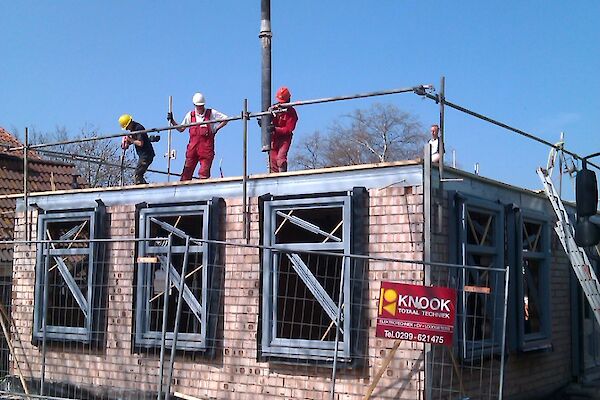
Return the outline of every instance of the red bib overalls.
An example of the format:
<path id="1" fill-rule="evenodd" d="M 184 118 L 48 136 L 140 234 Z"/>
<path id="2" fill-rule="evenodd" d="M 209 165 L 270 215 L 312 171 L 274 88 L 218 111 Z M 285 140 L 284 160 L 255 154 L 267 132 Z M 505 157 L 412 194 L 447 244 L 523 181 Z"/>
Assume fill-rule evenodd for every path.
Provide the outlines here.
<path id="1" fill-rule="evenodd" d="M 190 140 L 186 152 L 186 159 L 180 181 L 191 180 L 193 173 L 198 162 L 200 162 L 200 166 L 199 173 L 200 179 L 206 179 L 210 177 L 211 166 L 214 158 L 214 134 L 210 125 L 197 125 L 189 128 Z M 204 115 L 204 121 L 211 120 L 211 109 L 206 109 Z M 197 122 L 196 117 L 196 110 L 191 111 L 191 123 Z"/>
<path id="2" fill-rule="evenodd" d="M 274 130 L 271 136 L 270 165 L 270 172 L 287 172 L 287 156 L 291 144 L 293 132 L 296 126 L 298 119 L 297 114 L 293 107 L 287 107 L 286 112 L 277 113 L 273 118 L 272 123 L 273 121 Z"/>

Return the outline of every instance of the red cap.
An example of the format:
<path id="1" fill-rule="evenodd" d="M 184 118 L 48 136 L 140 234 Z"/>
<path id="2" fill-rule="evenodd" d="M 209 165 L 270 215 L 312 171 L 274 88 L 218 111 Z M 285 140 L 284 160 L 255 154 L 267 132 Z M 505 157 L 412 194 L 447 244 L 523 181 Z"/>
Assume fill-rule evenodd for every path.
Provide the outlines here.
<path id="1" fill-rule="evenodd" d="M 278 89 L 278 90 L 276 94 L 276 99 L 280 102 L 285 103 L 289 102 L 291 98 L 291 94 L 288 88 L 283 86 Z"/>

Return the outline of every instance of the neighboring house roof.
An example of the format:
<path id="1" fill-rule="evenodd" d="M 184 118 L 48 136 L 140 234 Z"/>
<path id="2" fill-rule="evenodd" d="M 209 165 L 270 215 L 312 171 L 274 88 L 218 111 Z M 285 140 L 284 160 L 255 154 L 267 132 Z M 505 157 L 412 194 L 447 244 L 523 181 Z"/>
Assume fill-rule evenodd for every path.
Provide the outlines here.
<path id="1" fill-rule="evenodd" d="M 23 152 L 12 151 L 7 150 L 12 147 L 19 147 L 23 145 L 18 139 L 7 131 L 0 127 L 0 155 L 17 156 L 22 159 L 22 154 L 18 154 Z M 34 150 L 30 150 L 28 153 L 30 159 L 40 159 L 39 154 Z"/>
<path id="2" fill-rule="evenodd" d="M 0 240 L 8 240 L 13 239 L 14 223 L 14 215 L 16 202 L 15 198 L 3 198 L 1 194 L 16 194 L 23 193 L 24 174 L 23 155 L 23 151 L 7 151 L 12 147 L 18 147 L 24 145 L 12 135 L 0 127 Z M 82 179 L 77 173 L 73 165 L 52 161 L 42 160 L 37 152 L 31 149 L 28 153 L 28 192 L 35 192 L 70 189 L 76 187 L 86 186 Z M 0 263 L 12 262 L 12 246 L 0 245 Z"/>

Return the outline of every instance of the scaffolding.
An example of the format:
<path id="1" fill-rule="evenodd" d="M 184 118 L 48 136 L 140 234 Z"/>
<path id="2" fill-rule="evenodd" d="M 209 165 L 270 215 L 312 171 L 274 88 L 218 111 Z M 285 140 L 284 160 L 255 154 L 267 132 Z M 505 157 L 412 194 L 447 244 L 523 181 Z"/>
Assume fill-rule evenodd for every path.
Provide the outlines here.
<path id="1" fill-rule="evenodd" d="M 198 358 L 197 350 L 185 343 L 193 332 L 200 333 L 205 323 L 210 331 L 228 316 L 222 309 L 229 286 L 213 277 L 224 274 L 225 261 L 195 259 L 199 247 L 256 255 L 260 252 L 273 259 L 281 281 L 298 282 L 288 288 L 297 295 L 278 300 L 280 307 L 297 307 L 292 314 L 283 314 L 277 336 L 295 338 L 299 333 L 323 349 L 328 347 L 332 350 L 321 365 L 302 359 L 296 368 L 315 374 L 313 379 L 328 388 L 329 398 L 333 399 L 342 394 L 364 394 L 365 400 L 372 397 L 395 398 L 388 385 L 392 375 L 383 376 L 388 368 L 399 371 L 407 361 L 417 368 L 423 363 L 423 345 L 397 341 L 387 354 L 384 364 L 378 367 L 379 356 L 359 347 L 344 348 L 350 336 L 370 336 L 369 328 L 363 324 L 351 325 L 349 320 L 362 319 L 369 311 L 361 307 L 360 293 L 353 288 L 367 284 L 368 278 L 348 272 L 362 270 L 367 263 L 376 266 L 392 263 L 393 281 L 423 286 L 423 267 L 427 265 L 433 278 L 430 284 L 455 288 L 461 296 L 474 296 L 462 289 L 461 275 L 487 276 L 486 280 L 505 289 L 492 296 L 477 295 L 489 313 L 464 306 L 456 313 L 460 321 L 479 319 L 505 325 L 509 269 L 383 257 L 320 250 L 286 249 L 281 244 L 259 245 L 191 237 L 181 225 L 181 218 L 167 219 L 160 217 L 151 220 L 169 236 L 141 238 L 91 239 L 89 227 L 79 223 L 49 225 L 44 239 L 3 241 L 15 245 L 19 252 L 30 250 L 41 258 L 35 273 L 42 277 L 40 300 L 43 304 L 40 326 L 34 322 L 34 331 L 39 330 L 32 343 L 25 340 L 28 334 L 20 328 L 24 314 L 14 309 L 10 324 L 13 359 L 22 387 L 14 381 L 0 390 L 0 395 L 17 395 L 25 398 L 68 399 L 155 398 L 159 399 L 196 398 L 186 392 L 211 379 L 210 364 L 196 373 L 195 384 L 184 377 Z M 503 359 L 458 361 L 440 347 L 430 360 L 431 374 L 428 389 L 434 398 L 443 399 L 469 396 L 481 399 L 502 399 Z M 124 307 L 130 299 L 117 300 L 113 295 L 127 288 L 136 267 L 138 276 L 149 276 L 149 281 L 138 281 L 136 289 L 148 292 L 143 301 L 155 319 L 152 323 L 156 346 L 121 343 L 118 333 L 132 311 Z M 93 294 L 80 295 L 81 257 L 73 254 L 90 251 L 97 246 L 104 246 L 109 253 L 135 247 L 139 249 L 136 259 L 111 261 L 114 254 L 93 262 L 94 271 L 106 271 L 118 264 L 129 265 L 118 274 L 120 279 L 97 280 L 93 287 L 99 298 L 93 308 L 84 302 Z M 92 325 L 92 335 L 107 339 L 110 357 L 102 357 L 96 340 L 79 342 L 59 338 L 68 333 L 55 330 L 57 323 L 72 325 L 75 333 L 80 309 L 108 315 L 109 325 Z M 222 338 L 206 333 L 206 351 L 241 356 L 248 343 L 230 338 L 223 350 Z M 351 366 L 371 365 L 377 371 L 368 389 L 352 371 Z M 426 385 L 422 372 L 416 372 L 406 389 L 395 387 L 401 393 L 419 393 Z M 227 369 L 255 368 L 250 362 L 228 357 Z M 295 224 L 284 218 L 280 222 L 278 235 L 288 236 L 283 227 Z M 315 301 L 301 300 L 301 287 L 313 293 Z M 335 241 L 336 233 L 329 234 L 321 228 L 320 238 Z M 295 228 L 308 229 L 309 237 L 316 233 L 305 223 Z M 71 360 L 79 368 L 69 369 L 67 360 Z M 394 357 L 397 352 L 411 354 L 400 358 Z M 503 344 L 504 337 L 490 337 Z M 214 293 L 205 299 L 204 289 Z M 142 366 L 133 370 L 131 362 Z M 315 305 L 323 307 L 322 313 L 316 310 Z M 111 382 L 111 391 L 107 392 L 107 382 Z M 205 275 L 210 269 L 215 276 Z M 91 392 L 91 384 L 99 388 Z"/>
<path id="2" fill-rule="evenodd" d="M 444 149 L 445 134 L 444 130 L 445 120 L 445 105 L 461 112 L 518 134 L 524 137 L 569 155 L 576 160 L 581 160 L 585 158 L 566 149 L 563 144 L 554 144 L 535 135 L 509 125 L 446 100 L 445 87 L 445 78 L 441 77 L 439 93 L 435 93 L 435 87 L 430 84 L 422 84 L 409 87 L 338 96 L 297 101 L 281 104 L 281 108 L 310 105 L 406 93 L 411 93 L 435 101 L 439 106 L 440 148 Z M 252 119 L 262 118 L 282 111 L 272 110 L 257 112 L 248 112 L 248 99 L 243 99 L 243 108 L 238 116 L 230 117 L 220 120 L 211 120 L 182 125 L 153 128 L 139 131 L 130 132 L 129 134 L 154 133 L 168 132 L 168 167 L 167 171 L 152 169 L 147 170 L 153 173 L 166 174 L 169 181 L 171 175 L 181 176 L 171 171 L 171 145 L 170 134 L 172 129 L 186 128 L 226 121 L 242 121 L 243 184 L 244 192 L 247 193 L 248 171 L 248 122 Z M 124 170 L 133 168 L 114 164 L 98 158 L 76 155 L 66 155 L 59 152 L 45 149 L 54 146 L 118 138 L 123 136 L 122 132 L 69 140 L 35 144 L 29 144 L 28 133 L 28 128 L 25 128 L 25 138 L 23 146 L 10 147 L 7 151 L 23 152 L 24 175 L 23 184 L 23 197 L 26 205 L 29 191 L 27 181 L 28 161 L 28 151 L 35 150 L 50 155 L 69 158 L 104 165 L 121 168 L 121 175 Z M 440 161 L 438 165 L 440 173 L 440 180 L 442 184 L 446 179 L 444 175 L 444 150 L 440 155 Z M 600 170 L 600 166 L 588 160 L 587 164 Z M 244 210 L 247 210 L 247 195 L 244 195 Z M 172 110 L 172 99 L 169 97 L 169 110 Z M 249 223 L 245 219 L 244 226 Z"/>
<path id="3" fill-rule="evenodd" d="M 168 236 L 152 239 L 168 250 L 166 255 L 150 259 L 137 259 L 144 264 L 156 264 L 163 273 L 164 280 L 162 292 L 158 291 L 155 296 L 162 297 L 162 328 L 157 396 L 170 398 L 176 350 L 171 350 L 165 383 L 164 374 L 166 351 L 177 347 L 181 306 L 185 303 L 192 309 L 198 310 L 189 289 L 185 289 L 185 280 L 202 270 L 197 266 L 188 272 L 189 245 L 203 241 L 181 232 L 176 224 L 169 226 L 158 223 L 168 232 Z M 447 106 L 570 155 L 575 159 L 584 160 L 581 156 L 566 150 L 562 144 L 553 144 L 531 134 L 446 100 L 444 78 L 441 79 L 441 91 L 436 94 L 433 85 L 420 85 L 396 89 L 291 102 L 281 106 L 300 106 L 396 94 L 411 93 L 435 101 L 440 106 L 440 147 L 444 149 L 444 107 Z M 279 259 L 283 266 L 298 275 L 324 308 L 329 319 L 328 325 L 320 333 L 324 338 L 333 335 L 333 345 L 337 350 L 340 337 L 344 335 L 343 324 L 347 310 L 343 296 L 343 279 L 339 280 L 338 288 L 333 295 L 324 294 L 322 286 L 313 285 L 306 264 L 298 254 L 285 253 L 285 257 Z M 29 144 L 28 131 L 26 127 L 24 145 L 10 148 L 11 152 L 23 152 L 24 175 L 23 184 L 23 202 L 27 211 L 30 206 L 28 183 L 28 152 L 32 150 L 58 157 L 69 157 L 78 160 L 119 167 L 123 170 L 128 168 L 97 158 L 67 154 L 46 149 L 53 146 L 82 142 L 111 139 L 123 136 L 123 132 L 78 139 L 36 144 Z M 228 118 L 224 121 L 241 121 L 243 125 L 243 237 L 246 241 L 246 245 L 261 251 L 282 251 L 250 244 L 250 208 L 247 189 L 248 179 L 248 120 L 272 115 L 272 111 L 252 112 L 248 111 L 248 101 L 244 98 L 242 110 L 238 116 Z M 433 368 L 437 365 L 442 376 L 449 376 L 453 379 L 449 389 L 453 395 L 464 396 L 469 389 L 464 387 L 461 370 L 462 366 L 442 352 L 429 348 L 424 353 L 425 363 Z M 425 271 L 425 283 L 451 282 L 449 269 L 471 267 L 431 262 L 428 253 L 427 235 L 431 233 L 431 226 L 425 229 L 425 259 L 419 263 Z M 319 236 L 326 242 L 337 242 L 336 227 L 328 231 L 318 228 L 289 212 L 278 214 L 281 219 L 280 229 L 286 224 L 290 224 Z M 31 241 L 29 225 L 29 212 L 24 212 L 25 244 L 37 246 L 43 254 L 51 254 L 58 238 L 48 238 L 48 241 Z M 491 382 L 501 382 L 497 390 L 491 390 L 480 398 L 501 398 L 504 362 L 502 357 L 499 365 L 484 370 Z M 183 257 L 179 269 L 174 271 L 170 261 L 173 236 L 185 241 Z M 168 337 L 166 331 L 169 303 L 168 293 L 176 288 L 177 294 L 173 336 Z M 364 258 L 355 254 L 316 252 L 313 257 L 329 256 L 338 258 L 342 277 L 347 264 Z M 212 120 L 191 124 L 154 128 L 130 133 L 170 133 L 171 129 L 182 128 L 219 122 L 224 120 Z M 334 365 L 330 382 L 332 399 L 336 392 L 338 351 L 334 351 L 332 360 Z M 425 190 L 425 223 L 430 225 L 433 205 L 429 190 Z M 427 150 L 425 150 L 426 181 L 431 181 L 433 174 Z M 444 176 L 444 151 L 438 164 L 440 187 L 446 180 Z M 364 257 L 372 261 L 387 261 L 395 263 L 411 263 L 405 260 Z M 39 390 L 44 394 L 46 372 L 42 369 L 40 373 Z M 435 387 L 434 374 L 429 374 L 425 386 L 430 390 Z M 63 277 L 67 276 L 64 265 L 58 260 L 56 269 Z M 240 243 L 222 242 L 214 241 L 215 245 L 245 247 Z M 179 176 L 171 172 L 169 163 L 168 171 L 148 170 L 151 172 Z M 438 388 L 436 393 L 442 398 L 447 394 L 443 388 Z M 497 282 L 507 284 L 507 277 L 497 276 Z M 67 287 L 72 292 L 76 292 L 75 285 L 72 281 Z M 44 359 L 46 352 L 46 339 L 42 339 Z M 389 354 L 393 355 L 402 344 L 398 343 Z M 446 279 L 444 273 L 436 272 L 436 268 L 446 268 Z M 42 337 L 46 337 L 45 322 L 43 322 Z M 438 383 L 443 385 L 449 383 L 440 377 Z M 505 324 L 506 310 L 503 315 L 499 315 Z M 588 161 L 588 165 L 598 168 L 599 166 Z M 77 295 L 78 303 L 82 303 L 81 296 Z M 505 274 L 507 270 L 503 269 L 497 274 Z M 46 368 L 46 362 L 42 362 L 42 368 Z M 379 371 L 384 374 L 385 366 Z M 507 301 L 506 296 L 499 301 Z M 481 364 L 476 368 L 485 368 Z"/>
<path id="4" fill-rule="evenodd" d="M 131 132 L 127 134 L 158 133 L 167 132 L 168 138 L 168 167 L 167 172 L 153 169 L 147 171 L 155 173 L 166 174 L 169 181 L 171 175 L 181 176 L 172 172 L 170 164 L 171 158 L 171 146 L 170 133 L 172 129 L 182 129 L 226 121 L 243 121 L 243 139 L 242 143 L 243 163 L 243 191 L 247 193 L 248 171 L 248 124 L 250 120 L 274 115 L 287 107 L 310 105 L 357 99 L 407 93 L 415 93 L 422 96 L 429 91 L 435 90 L 431 84 L 423 84 L 414 86 L 395 89 L 377 91 L 332 97 L 321 98 L 291 102 L 281 104 L 281 109 L 258 112 L 248 112 L 248 99 L 243 99 L 243 107 L 240 115 L 217 120 L 210 120 L 187 124 L 154 128 Z M 23 182 L 23 197 L 26 205 L 29 191 L 27 181 L 28 151 L 35 150 L 56 157 L 65 157 L 97 164 L 121 168 L 121 176 L 125 169 L 136 168 L 116 164 L 94 157 L 75 155 L 70 155 L 46 149 L 46 148 L 76 143 L 80 143 L 118 138 L 123 136 L 123 132 L 106 134 L 83 138 L 35 144 L 29 144 L 28 128 L 25 128 L 25 138 L 23 146 L 9 147 L 7 151 L 18 152 L 23 152 L 23 161 L 25 174 Z M 247 210 L 247 195 L 244 195 L 244 210 Z M 169 109 L 172 110 L 172 99 L 169 98 Z M 248 221 L 244 220 L 244 225 L 248 226 Z M 245 235 L 244 238 L 250 239 Z"/>

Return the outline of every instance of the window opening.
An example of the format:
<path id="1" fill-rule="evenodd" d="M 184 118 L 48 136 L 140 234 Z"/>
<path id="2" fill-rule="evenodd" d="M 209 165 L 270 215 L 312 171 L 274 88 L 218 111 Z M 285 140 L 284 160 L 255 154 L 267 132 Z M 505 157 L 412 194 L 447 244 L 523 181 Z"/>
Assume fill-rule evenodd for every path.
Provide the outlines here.
<path id="1" fill-rule="evenodd" d="M 467 243 L 478 246 L 492 246 L 495 240 L 494 235 L 494 230 L 495 216 L 492 214 L 488 214 L 483 212 L 471 210 L 467 210 L 467 217 L 469 228 L 467 239 Z"/>
<path id="2" fill-rule="evenodd" d="M 151 240 L 140 244 L 138 251 L 138 287 L 136 305 L 136 343 L 141 346 L 150 347 L 160 346 L 165 297 L 166 293 L 169 297 L 167 307 L 167 344 L 170 345 L 175 327 L 175 316 L 178 305 L 178 289 L 183 279 L 182 310 L 179 324 L 177 349 L 206 350 L 208 286 L 208 245 L 204 243 L 195 243 L 189 246 L 185 278 L 181 276 L 186 252 L 185 242 L 188 236 L 197 239 L 208 238 L 209 205 L 180 205 L 141 209 L 140 214 L 140 229 L 139 236 L 150 239 L 172 235 L 170 254 L 167 240 Z M 169 274 L 169 286 L 165 287 L 165 274 Z"/>
<path id="3" fill-rule="evenodd" d="M 62 256 L 52 255 L 53 266 L 49 269 L 49 298 L 47 323 L 52 326 L 85 327 L 85 321 L 88 317 L 87 288 L 87 280 L 89 265 L 89 255 L 83 255 Z M 46 229 L 47 239 L 52 240 L 57 236 L 59 240 L 89 239 L 89 232 L 84 233 L 79 237 L 88 221 L 76 221 L 72 222 L 49 222 Z M 60 243 L 50 243 L 50 248 L 54 250 L 61 248 L 74 248 L 83 249 L 89 247 L 89 243 L 71 242 L 67 244 Z"/>
<path id="4" fill-rule="evenodd" d="M 35 340 L 43 338 L 43 314 L 46 309 L 46 338 L 52 340 L 74 340 L 88 342 L 100 334 L 95 324 L 101 319 L 98 308 L 103 300 L 102 286 L 97 265 L 100 261 L 99 244 L 90 240 L 98 237 L 98 224 L 103 214 L 103 207 L 99 207 L 94 211 L 81 211 L 41 214 L 38 220 L 38 238 L 51 241 L 37 255 L 35 308 L 34 313 L 34 336 Z M 46 290 L 48 305 L 44 308 L 44 282 L 47 282 Z"/>
<path id="5" fill-rule="evenodd" d="M 523 231 L 523 235 L 522 250 L 526 252 L 538 252 L 542 251 L 541 241 L 540 239 L 542 235 L 543 225 L 542 223 L 536 223 L 529 221 L 524 221 L 522 225 Z"/>
<path id="6" fill-rule="evenodd" d="M 303 255 L 285 253 L 279 263 L 279 287 L 277 299 L 278 309 L 278 336 L 294 339 L 319 340 L 323 341 L 330 323 L 335 324 L 338 313 L 337 301 L 339 294 L 341 263 L 342 257 Z M 293 295 L 289 296 L 290 287 L 294 291 Z M 340 332 L 343 336 L 343 326 L 340 326 Z M 334 330 L 329 329 L 333 335 Z M 328 339 L 333 340 L 334 336 Z"/>
<path id="7" fill-rule="evenodd" d="M 339 323 L 338 355 L 349 360 L 350 336 L 350 307 L 344 307 L 350 300 L 350 268 L 342 268 L 350 261 L 342 255 L 350 252 L 351 196 L 333 196 L 327 197 L 279 200 L 275 199 L 265 201 L 264 214 L 264 230 L 265 244 L 276 248 L 266 250 L 263 254 L 263 319 L 262 351 L 263 355 L 296 359 L 331 360 L 335 344 L 336 323 Z M 302 252 L 307 251 L 325 251 L 339 255 L 327 255 Z M 340 290 L 342 290 L 342 304 L 338 305 Z"/>
<path id="8" fill-rule="evenodd" d="M 504 268 L 504 215 L 502 206 L 496 203 L 464 197 L 459 203 L 461 211 L 459 221 L 459 245 L 461 261 L 466 267 L 462 270 L 461 279 L 463 287 L 477 287 L 479 290 L 462 290 L 460 298 L 460 305 L 461 309 L 458 317 L 460 329 L 460 337 L 461 356 L 465 359 L 470 359 L 497 351 L 501 346 L 502 321 L 504 297 L 504 275 L 495 269 Z M 470 266 L 484 267 L 482 269 L 468 267 Z"/>
<path id="9" fill-rule="evenodd" d="M 547 348 L 550 344 L 550 336 L 549 305 L 550 301 L 549 280 L 549 229 L 547 223 L 541 215 L 538 219 L 532 218 L 536 214 L 525 211 L 520 217 L 520 236 L 518 240 L 520 255 L 520 266 L 517 276 L 518 297 L 517 302 L 518 306 L 520 347 L 523 351 Z"/>
<path id="10" fill-rule="evenodd" d="M 337 208 L 326 207 L 324 208 L 314 208 L 282 210 L 276 211 L 276 222 L 278 225 L 275 235 L 276 243 L 280 244 L 289 243 L 320 243 L 331 240 L 337 242 L 342 242 L 340 235 L 343 222 L 341 213 L 341 209 Z"/>
<path id="11" fill-rule="evenodd" d="M 201 260 L 198 266 L 198 254 L 191 255 L 194 260 L 188 259 L 188 268 L 193 267 L 192 271 L 186 273 L 183 296 L 182 311 L 179 329 L 180 333 L 200 333 L 200 325 L 202 322 L 202 307 L 198 300 L 202 295 L 202 281 L 201 276 L 195 273 L 202 268 Z M 151 315 L 150 322 L 150 330 L 158 332 L 162 330 L 163 307 L 165 299 L 164 295 L 165 291 L 164 288 L 165 276 L 168 261 L 166 256 L 159 256 L 159 264 L 155 267 L 152 291 L 154 295 L 149 301 L 149 306 Z M 174 262 L 169 265 L 170 279 L 169 292 L 168 315 L 174 317 L 168 319 L 167 331 L 173 332 L 175 319 L 174 318 L 178 300 L 177 291 L 179 287 L 181 280 L 180 272 L 183 265 L 184 254 L 177 254 L 172 257 Z"/>

